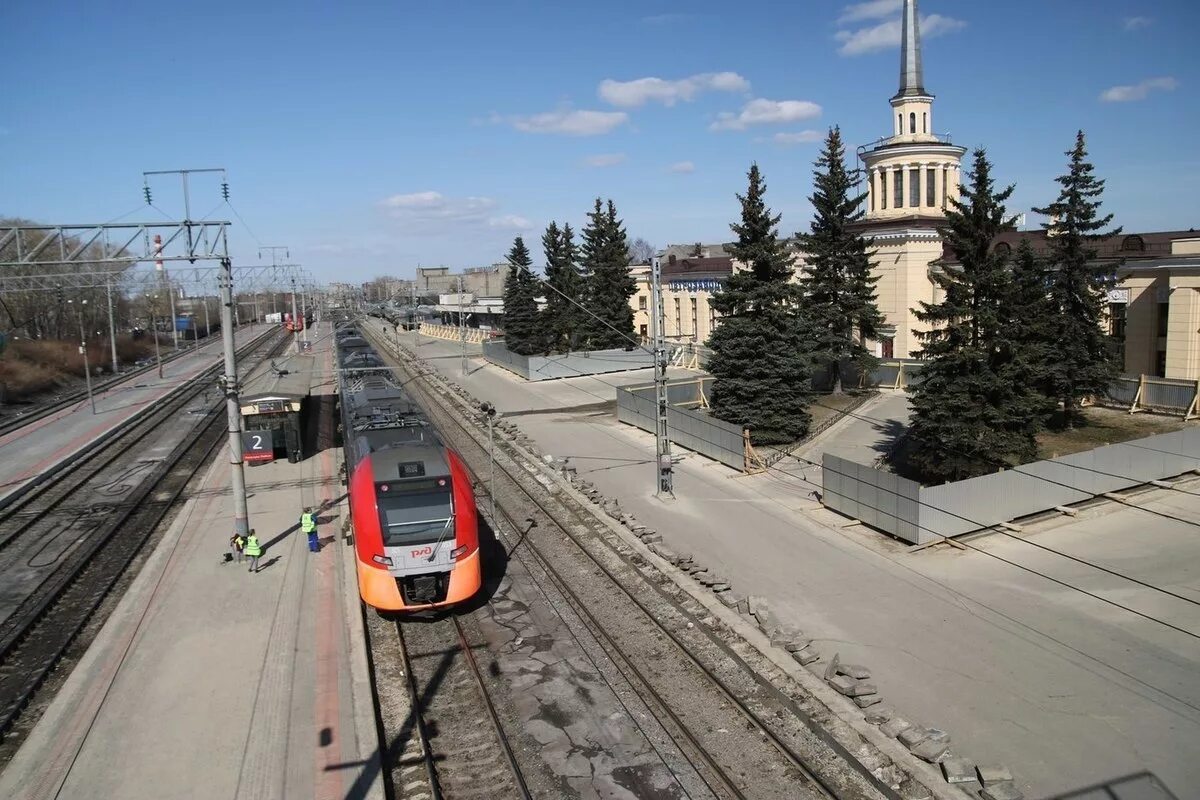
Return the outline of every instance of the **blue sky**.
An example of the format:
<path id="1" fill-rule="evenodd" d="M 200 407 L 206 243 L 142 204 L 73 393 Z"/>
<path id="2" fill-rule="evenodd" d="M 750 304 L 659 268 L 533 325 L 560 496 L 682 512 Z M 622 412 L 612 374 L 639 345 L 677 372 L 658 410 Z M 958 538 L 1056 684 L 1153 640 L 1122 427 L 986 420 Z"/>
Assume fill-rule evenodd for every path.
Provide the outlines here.
<path id="1" fill-rule="evenodd" d="M 655 244 L 727 240 L 750 161 L 758 161 L 768 181 L 768 199 L 789 234 L 808 225 L 812 165 L 824 130 L 837 123 L 852 146 L 890 133 L 889 97 L 897 90 L 899 0 L 758 2 L 303 2 L 173 3 L 8 1 L 0 9 L 5 100 L 0 107 L 0 214 L 63 223 L 158 217 L 140 204 L 142 170 L 220 166 L 228 168 L 233 207 L 241 216 L 231 240 L 238 263 L 256 262 L 258 244 L 283 244 L 322 280 L 365 280 L 377 274 L 410 275 L 415 264 L 469 266 L 498 261 L 518 232 L 535 243 L 551 218 L 580 226 L 595 196 L 613 197 L 630 233 Z M 926 88 L 936 95 L 934 125 L 960 145 L 988 147 L 999 180 L 1018 184 L 1010 206 L 1018 210 L 1051 201 L 1076 129 L 1084 128 L 1099 175 L 1107 180 L 1106 207 L 1128 231 L 1200 227 L 1200 160 L 1193 141 L 1200 126 L 1200 62 L 1191 39 L 1200 21 L 1196 0 L 922 0 Z M 192 211 L 230 219 L 214 181 L 195 181 Z M 175 183 L 155 182 L 155 203 L 171 215 L 181 210 Z"/>

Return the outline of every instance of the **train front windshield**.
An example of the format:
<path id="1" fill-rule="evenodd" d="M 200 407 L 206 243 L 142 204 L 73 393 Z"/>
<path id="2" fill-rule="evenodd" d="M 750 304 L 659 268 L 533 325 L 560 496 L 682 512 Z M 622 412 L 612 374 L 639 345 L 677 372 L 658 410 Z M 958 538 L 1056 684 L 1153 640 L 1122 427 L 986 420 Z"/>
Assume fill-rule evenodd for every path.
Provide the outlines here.
<path id="1" fill-rule="evenodd" d="M 435 541 L 452 536 L 453 508 L 450 481 L 447 477 L 418 482 L 395 484 L 379 484 L 377 495 L 381 529 L 385 547 L 396 547 Z"/>

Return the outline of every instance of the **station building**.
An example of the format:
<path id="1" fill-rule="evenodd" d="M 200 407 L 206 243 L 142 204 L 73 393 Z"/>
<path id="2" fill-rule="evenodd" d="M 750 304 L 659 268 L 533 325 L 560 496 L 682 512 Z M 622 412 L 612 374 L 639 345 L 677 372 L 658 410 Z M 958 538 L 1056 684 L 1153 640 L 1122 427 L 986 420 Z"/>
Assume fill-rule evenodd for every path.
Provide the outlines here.
<path id="1" fill-rule="evenodd" d="M 930 274 L 954 264 L 953 254 L 946 251 L 940 232 L 950 202 L 960 198 L 961 162 L 967 150 L 934 130 L 934 97 L 924 86 L 919 24 L 915 0 L 905 0 L 903 13 L 899 91 L 889 100 L 889 135 L 857 149 L 865 180 L 865 214 L 854 228 L 873 243 L 878 306 L 885 319 L 878 341 L 866 344 L 880 358 L 915 358 L 921 345 L 912 331 L 923 327 L 913 310 L 941 299 Z M 1200 234 L 1190 230 L 1128 234 L 1098 244 L 1097 268 L 1110 267 L 1117 282 L 1109 295 L 1108 328 L 1123 350 L 1123 374 L 1200 380 Z M 667 340 L 704 343 L 720 321 L 709 300 L 733 272 L 745 267 L 730 256 L 726 245 L 671 246 L 660 256 Z M 645 339 L 650 331 L 650 267 L 633 267 L 639 289 L 632 299 L 636 328 Z M 1030 238 L 1036 252 L 1047 253 L 1045 230 L 1007 232 L 993 246 L 1015 250 L 1022 237 Z M 805 270 L 805 256 L 797 241 L 788 241 L 797 275 Z"/>

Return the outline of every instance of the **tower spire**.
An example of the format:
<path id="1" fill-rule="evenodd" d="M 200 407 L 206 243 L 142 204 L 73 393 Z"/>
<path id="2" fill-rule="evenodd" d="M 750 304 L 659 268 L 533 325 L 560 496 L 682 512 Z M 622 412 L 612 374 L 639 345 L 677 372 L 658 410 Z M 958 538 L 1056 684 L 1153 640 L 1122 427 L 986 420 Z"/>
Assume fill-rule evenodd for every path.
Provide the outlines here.
<path id="1" fill-rule="evenodd" d="M 923 76 L 917 0 L 904 0 L 902 28 L 902 42 L 899 90 L 896 97 L 925 96 L 926 94 L 923 84 Z"/>

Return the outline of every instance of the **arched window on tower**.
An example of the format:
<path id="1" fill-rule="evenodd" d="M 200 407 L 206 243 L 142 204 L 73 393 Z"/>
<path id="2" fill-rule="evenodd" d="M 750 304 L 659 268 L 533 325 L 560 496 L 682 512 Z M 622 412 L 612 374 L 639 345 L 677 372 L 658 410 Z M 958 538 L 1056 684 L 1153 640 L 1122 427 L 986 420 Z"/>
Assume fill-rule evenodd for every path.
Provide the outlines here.
<path id="1" fill-rule="evenodd" d="M 897 123 L 897 128 L 896 132 L 898 136 L 903 134 L 903 127 L 902 114 L 898 114 Z"/>
<path id="2" fill-rule="evenodd" d="M 1132 252 L 1145 252 L 1145 243 L 1141 236 L 1134 234 L 1124 238 L 1121 247 L 1121 251 Z"/>
<path id="3" fill-rule="evenodd" d="M 915 135 L 916 131 L 916 122 L 915 113 L 910 112 L 909 118 L 910 128 L 910 133 Z"/>
<path id="4" fill-rule="evenodd" d="M 928 124 L 927 120 L 928 114 L 923 112 L 922 119 L 922 133 L 928 133 Z"/>

